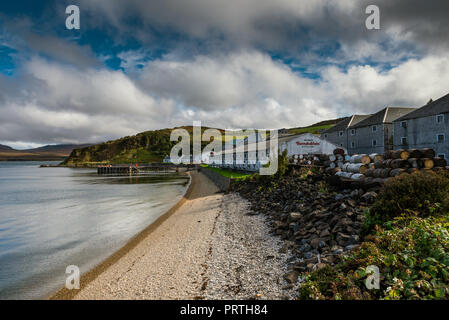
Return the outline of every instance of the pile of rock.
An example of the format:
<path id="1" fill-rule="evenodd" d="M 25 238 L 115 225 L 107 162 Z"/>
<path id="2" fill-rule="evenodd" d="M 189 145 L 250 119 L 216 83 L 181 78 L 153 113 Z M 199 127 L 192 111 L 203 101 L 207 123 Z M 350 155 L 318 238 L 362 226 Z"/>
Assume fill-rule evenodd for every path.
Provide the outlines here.
<path id="1" fill-rule="evenodd" d="M 294 284 L 301 272 L 314 270 L 327 264 L 332 265 L 338 261 L 337 257 L 358 245 L 360 241 L 359 234 L 363 224 L 365 208 L 376 199 L 377 193 L 371 190 L 355 189 L 336 190 L 326 183 L 328 175 L 324 174 L 313 174 L 309 173 L 306 177 L 297 175 L 282 177 L 272 186 L 259 187 L 256 182 L 247 182 L 239 184 L 235 187 L 240 194 L 252 203 L 252 210 L 256 213 L 266 213 L 270 219 L 273 232 L 281 237 L 285 242 L 282 251 L 286 252 L 290 250 L 294 258 L 291 262 L 291 269 L 285 279 Z"/>

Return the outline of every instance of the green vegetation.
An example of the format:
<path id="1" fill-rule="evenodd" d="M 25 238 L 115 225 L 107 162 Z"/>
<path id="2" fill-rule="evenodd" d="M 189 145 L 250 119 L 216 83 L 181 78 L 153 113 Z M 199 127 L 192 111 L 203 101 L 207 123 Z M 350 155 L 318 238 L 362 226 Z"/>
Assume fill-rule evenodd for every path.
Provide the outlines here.
<path id="1" fill-rule="evenodd" d="M 170 135 L 172 130 L 177 128 L 142 132 L 134 136 L 130 136 L 88 147 L 74 149 L 70 155 L 61 165 L 74 166 L 92 166 L 110 164 L 125 164 L 140 163 L 161 162 L 169 154 L 171 149 L 177 142 L 170 141 Z M 307 127 L 289 129 L 290 133 L 301 133 L 310 132 L 315 134 L 332 126 L 342 119 L 335 119 L 333 120 L 323 121 Z M 227 139 L 244 139 L 244 136 L 230 137 L 226 137 L 223 130 L 218 129 L 222 135 L 222 142 L 226 142 Z M 178 129 L 185 129 L 190 133 L 191 139 L 193 130 L 192 126 L 185 126 Z M 210 142 L 202 141 L 202 149 Z M 202 132 L 210 128 L 202 127 Z M 193 147 L 191 142 L 191 149 Z"/>
<path id="2" fill-rule="evenodd" d="M 217 168 L 208 166 L 209 165 L 201 165 L 201 166 L 218 173 L 223 176 L 229 178 L 235 179 L 238 180 L 242 180 L 247 178 L 251 176 L 251 174 L 247 174 L 235 171 L 224 169 Z"/>
<path id="3" fill-rule="evenodd" d="M 294 134 L 311 133 L 314 134 L 318 134 L 325 130 L 326 130 L 334 126 L 334 124 L 328 124 L 326 125 L 312 126 L 300 128 L 291 129 L 290 128 L 289 133 Z"/>
<path id="4" fill-rule="evenodd" d="M 172 147 L 178 142 L 170 141 L 170 136 L 172 129 L 164 129 L 153 131 L 148 131 L 134 135 L 88 147 L 73 150 L 71 155 L 61 164 L 71 166 L 92 166 L 100 164 L 117 164 L 161 162 L 170 152 Z M 186 129 L 192 138 L 192 127 L 181 127 L 181 129 Z M 202 148 L 209 143 L 207 142 L 202 142 Z M 209 128 L 203 127 L 202 130 L 203 131 Z M 191 142 L 191 148 L 194 146 Z"/>
<path id="5" fill-rule="evenodd" d="M 373 236 L 368 238 L 359 248 L 333 269 L 329 266 L 309 274 L 299 290 L 300 298 L 305 299 L 449 299 L 449 221 L 447 217 L 441 220 L 414 218 L 404 226 L 400 223 L 392 229 L 387 231 L 379 229 Z M 365 282 L 368 275 L 365 268 L 373 264 L 378 267 L 381 275 L 380 288 L 371 290 L 367 289 Z"/>
<path id="6" fill-rule="evenodd" d="M 397 178 L 387 184 L 372 207 L 367 213 L 367 226 L 364 241 L 358 248 L 349 255 L 342 257 L 340 263 L 333 268 L 328 266 L 308 274 L 298 290 L 301 299 L 449 299 L 449 212 L 447 207 L 449 179 L 448 175 L 418 174 Z M 371 265 L 378 266 L 380 273 L 380 288 L 369 290 L 364 283 L 367 277 L 366 268 Z"/>
<path id="7" fill-rule="evenodd" d="M 449 179 L 448 175 L 443 173 L 437 174 L 430 172 L 428 173 L 419 173 L 411 175 L 404 175 L 397 178 L 386 184 L 380 193 L 379 198 L 367 212 L 364 228 L 364 234 L 369 234 L 377 224 L 384 228 L 388 228 L 392 220 L 396 217 L 402 216 L 410 217 L 417 216 L 424 217 L 435 216 L 449 212 Z"/>
<path id="8" fill-rule="evenodd" d="M 277 172 L 273 175 L 261 175 L 257 173 L 252 176 L 252 180 L 253 179 L 263 184 L 269 184 L 271 185 L 281 177 L 288 173 L 289 170 L 287 154 L 287 150 L 285 150 L 279 155 L 278 160 L 278 167 Z M 271 163 L 267 163 L 264 167 L 269 167 Z"/>

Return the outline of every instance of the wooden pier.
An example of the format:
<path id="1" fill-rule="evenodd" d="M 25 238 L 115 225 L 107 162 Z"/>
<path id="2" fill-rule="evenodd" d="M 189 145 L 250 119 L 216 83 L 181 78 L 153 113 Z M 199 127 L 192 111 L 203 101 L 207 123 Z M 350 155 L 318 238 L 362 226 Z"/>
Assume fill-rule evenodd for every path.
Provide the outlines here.
<path id="1" fill-rule="evenodd" d="M 197 169 L 197 165 L 177 165 L 155 164 L 138 165 L 132 164 L 134 165 L 113 165 L 97 166 L 97 174 L 106 175 L 129 175 L 145 173 L 150 172 L 166 172 L 164 173 L 173 172 L 183 172 Z"/>

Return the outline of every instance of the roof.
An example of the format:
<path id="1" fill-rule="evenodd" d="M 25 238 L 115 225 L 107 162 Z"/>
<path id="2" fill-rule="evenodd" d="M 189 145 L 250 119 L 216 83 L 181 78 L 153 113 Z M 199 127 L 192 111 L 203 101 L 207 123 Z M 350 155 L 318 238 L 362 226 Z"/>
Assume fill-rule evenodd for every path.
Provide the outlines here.
<path id="1" fill-rule="evenodd" d="M 270 147 L 270 141 L 272 140 L 268 140 L 264 141 L 261 141 L 257 143 L 246 144 L 246 145 L 243 144 L 231 149 L 225 149 L 224 151 L 220 152 L 216 152 L 215 155 L 217 156 L 223 153 L 226 154 L 231 153 L 231 154 L 235 152 L 236 154 L 246 152 L 244 151 L 254 152 L 258 150 L 260 151 L 269 149 Z M 293 139 L 306 135 L 312 135 L 317 137 L 319 136 L 309 133 L 303 133 L 299 134 L 294 134 L 289 136 L 281 137 L 278 138 L 278 146 Z"/>
<path id="2" fill-rule="evenodd" d="M 322 132 L 323 133 L 328 133 L 346 130 L 349 126 L 354 125 L 362 121 L 371 116 L 372 115 L 352 115 L 354 116 L 347 117 L 343 120 L 339 122 L 334 126 Z"/>
<path id="3" fill-rule="evenodd" d="M 397 119 L 397 121 L 401 121 L 411 119 L 430 116 L 436 115 L 449 112 L 449 94 L 448 94 L 424 106 Z"/>
<path id="4" fill-rule="evenodd" d="M 395 120 L 417 109 L 413 108 L 387 107 L 361 121 L 354 125 L 349 126 L 352 128 L 357 128 L 369 126 L 379 124 L 387 123 L 391 123 Z"/>

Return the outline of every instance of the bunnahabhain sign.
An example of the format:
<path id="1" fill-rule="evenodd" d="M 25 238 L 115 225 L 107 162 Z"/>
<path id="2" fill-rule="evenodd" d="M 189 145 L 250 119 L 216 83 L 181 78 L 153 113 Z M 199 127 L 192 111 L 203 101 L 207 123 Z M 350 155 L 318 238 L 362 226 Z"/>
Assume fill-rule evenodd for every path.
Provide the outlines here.
<path id="1" fill-rule="evenodd" d="M 309 133 L 305 133 L 297 136 L 292 137 L 289 139 L 280 143 L 280 147 L 281 151 L 287 150 L 288 156 L 298 155 L 313 154 L 332 154 L 335 149 L 340 147 L 336 145 L 315 135 Z"/>

